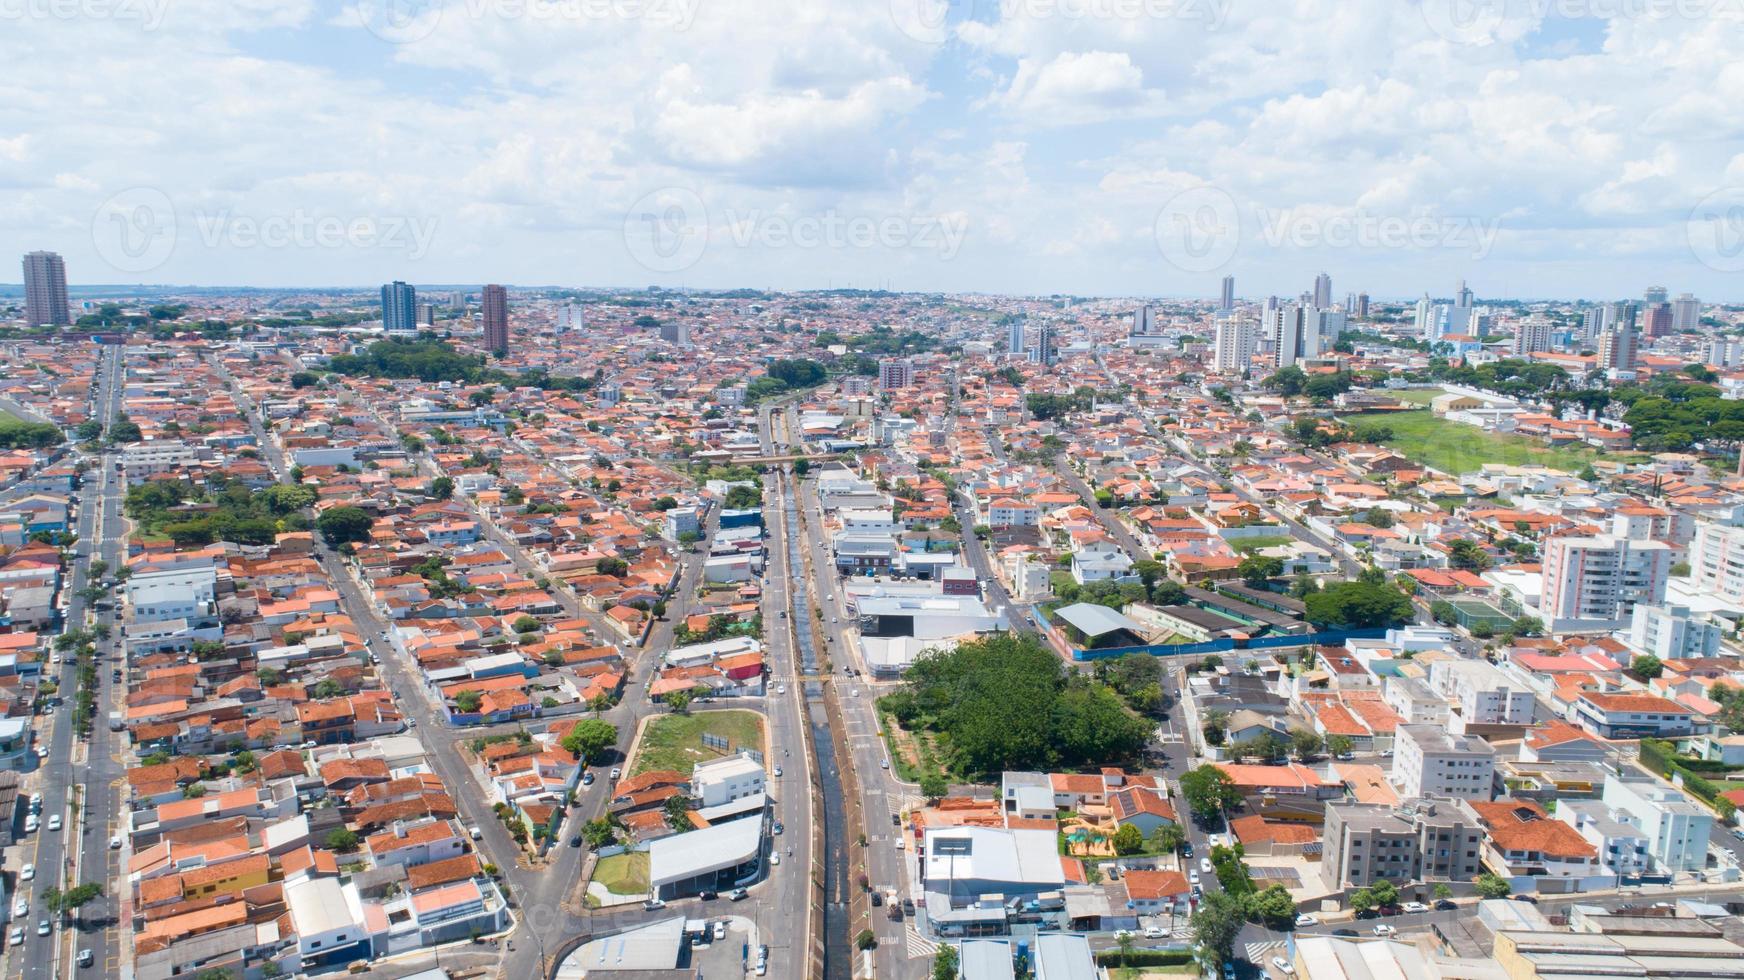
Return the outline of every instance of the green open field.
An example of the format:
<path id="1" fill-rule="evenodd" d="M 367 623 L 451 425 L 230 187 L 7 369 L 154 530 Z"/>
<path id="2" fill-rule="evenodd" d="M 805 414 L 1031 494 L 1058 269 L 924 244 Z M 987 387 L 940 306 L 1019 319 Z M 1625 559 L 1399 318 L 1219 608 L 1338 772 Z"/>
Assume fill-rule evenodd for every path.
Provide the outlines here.
<path id="1" fill-rule="evenodd" d="M 594 871 L 592 879 L 606 887 L 608 891 L 620 895 L 646 894 L 650 887 L 650 860 L 648 852 L 633 851 L 601 858 Z"/>
<path id="2" fill-rule="evenodd" d="M 1502 463 L 1512 465 L 1541 465 L 1565 471 L 1577 471 L 1603 455 L 1597 450 L 1588 446 L 1550 447 L 1532 438 L 1488 432 L 1466 424 L 1444 420 L 1426 409 L 1398 412 L 1361 414 L 1344 418 L 1347 423 L 1379 424 L 1390 427 L 1394 434 L 1385 444 L 1412 459 L 1452 475 L 1475 471 L 1485 463 Z M 1621 454 L 1613 454 L 1611 458 L 1628 458 Z"/>
<path id="3" fill-rule="evenodd" d="M 760 752 L 764 750 L 763 720 L 760 714 L 746 710 L 719 710 L 666 715 L 651 721 L 644 730 L 635 751 L 634 773 L 656 770 L 673 770 L 688 775 L 696 763 L 721 758 L 723 753 L 702 746 L 701 736 L 706 733 L 726 737 L 733 753 L 744 747 Z"/>
<path id="4" fill-rule="evenodd" d="M 1381 394 L 1390 395 L 1403 402 L 1428 407 L 1434 398 L 1444 393 L 1444 389 L 1438 388 L 1424 388 L 1386 391 Z"/>

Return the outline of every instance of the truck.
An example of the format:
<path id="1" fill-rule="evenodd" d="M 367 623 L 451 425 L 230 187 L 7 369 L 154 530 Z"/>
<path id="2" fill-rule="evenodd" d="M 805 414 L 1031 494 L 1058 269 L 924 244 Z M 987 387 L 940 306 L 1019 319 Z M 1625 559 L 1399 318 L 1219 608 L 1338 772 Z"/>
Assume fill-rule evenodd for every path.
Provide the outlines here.
<path id="1" fill-rule="evenodd" d="M 108 727 L 111 732 L 118 732 L 124 730 L 125 724 L 123 713 L 119 711 L 111 711 L 108 715 Z"/>

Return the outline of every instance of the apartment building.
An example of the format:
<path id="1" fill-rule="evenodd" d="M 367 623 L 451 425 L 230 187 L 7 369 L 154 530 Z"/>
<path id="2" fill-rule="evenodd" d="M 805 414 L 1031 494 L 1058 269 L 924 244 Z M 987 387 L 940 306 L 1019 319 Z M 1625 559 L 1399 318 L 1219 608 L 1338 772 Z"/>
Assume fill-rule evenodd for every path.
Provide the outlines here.
<path id="1" fill-rule="evenodd" d="M 1724 627 L 1706 618 L 1697 617 L 1688 606 L 1641 604 L 1635 607 L 1631 616 L 1628 638 L 1630 646 L 1643 653 L 1665 660 L 1715 657 L 1719 655 Z"/>
<path id="2" fill-rule="evenodd" d="M 1488 743 L 1476 736 L 1458 735 L 1434 725 L 1401 725 L 1396 730 L 1392 780 L 1404 797 L 1443 797 L 1488 801 L 1493 796 L 1494 754 Z"/>
<path id="3" fill-rule="evenodd" d="M 1672 546 L 1661 541 L 1607 535 L 1551 537 L 1544 544 L 1542 597 L 1540 607 L 1546 628 L 1553 632 L 1578 630 L 1619 629 L 1626 625 L 1635 604 L 1656 604 L 1663 601 L 1672 561 Z"/>
<path id="4" fill-rule="evenodd" d="M 1601 799 L 1604 804 L 1613 808 L 1617 818 L 1641 828 L 1649 842 L 1649 852 L 1659 868 L 1671 872 L 1700 870 L 1706 866 L 1708 845 L 1714 820 L 1712 812 L 1688 799 L 1682 792 L 1648 775 L 1607 775 Z"/>
<path id="5" fill-rule="evenodd" d="M 1532 691 L 1511 680 L 1502 670 L 1485 660 L 1461 660 L 1447 659 L 1433 661 L 1429 667 L 1429 682 L 1432 688 L 1445 699 L 1458 705 L 1460 717 L 1467 724 L 1500 725 L 1530 725 L 1535 721 L 1536 701 Z"/>
<path id="6" fill-rule="evenodd" d="M 1484 836 L 1478 816 L 1464 800 L 1404 799 L 1398 806 L 1333 801 L 1326 806 L 1321 867 L 1323 881 L 1329 888 L 1364 887 L 1384 879 L 1400 886 L 1415 881 L 1472 879 L 1482 870 L 1481 858 Z"/>

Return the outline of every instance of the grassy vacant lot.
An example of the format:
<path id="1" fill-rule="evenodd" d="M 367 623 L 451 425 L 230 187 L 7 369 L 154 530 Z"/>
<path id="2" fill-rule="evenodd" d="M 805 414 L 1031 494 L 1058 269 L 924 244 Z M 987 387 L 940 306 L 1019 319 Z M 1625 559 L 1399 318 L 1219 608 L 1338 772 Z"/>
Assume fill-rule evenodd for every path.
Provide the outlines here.
<path id="1" fill-rule="evenodd" d="M 645 852 L 628 852 L 601 858 L 594 871 L 593 880 L 605 886 L 609 892 L 620 895 L 646 894 L 649 890 L 649 854 Z"/>
<path id="2" fill-rule="evenodd" d="M 746 748 L 762 752 L 764 748 L 763 719 L 758 713 L 746 710 L 713 710 L 663 716 L 649 723 L 642 734 L 635 756 L 634 773 L 656 770 L 673 770 L 688 775 L 696 763 L 722 757 L 719 751 L 703 747 L 701 737 L 705 733 L 726 737 L 733 752 Z"/>
<path id="3" fill-rule="evenodd" d="M 1395 435 L 1385 443 L 1412 459 L 1452 475 L 1475 471 L 1485 463 L 1503 463 L 1513 465 L 1542 465 L 1565 471 L 1578 471 L 1601 455 L 1596 449 L 1584 446 L 1551 448 L 1532 438 L 1487 432 L 1472 426 L 1436 417 L 1429 409 L 1402 412 L 1370 413 L 1344 421 L 1379 424 L 1390 427 Z"/>
<path id="4" fill-rule="evenodd" d="M 1444 388 L 1432 388 L 1392 390 L 1380 392 L 1384 395 L 1390 395 L 1403 402 L 1428 407 L 1433 399 L 1444 393 Z"/>

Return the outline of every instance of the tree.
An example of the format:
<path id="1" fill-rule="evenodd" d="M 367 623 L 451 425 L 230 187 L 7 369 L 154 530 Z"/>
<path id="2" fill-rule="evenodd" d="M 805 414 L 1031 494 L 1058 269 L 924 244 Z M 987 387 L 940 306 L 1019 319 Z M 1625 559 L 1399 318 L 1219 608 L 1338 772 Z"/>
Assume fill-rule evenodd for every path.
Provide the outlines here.
<path id="1" fill-rule="evenodd" d="M 1475 887 L 1479 896 L 1486 899 L 1496 899 L 1508 896 L 1512 890 L 1511 886 L 1507 880 L 1501 878 L 1490 872 L 1484 872 L 1475 878 Z"/>
<path id="2" fill-rule="evenodd" d="M 338 547 L 347 543 L 368 541 L 375 518 L 368 512 L 355 506 L 336 506 L 325 511 L 317 518 L 316 525 L 330 547 Z"/>
<path id="3" fill-rule="evenodd" d="M 662 700 L 673 712 L 682 714 L 687 712 L 693 697 L 691 690 L 670 691 L 664 695 Z"/>
<path id="4" fill-rule="evenodd" d="M 1360 912 L 1375 908 L 1378 904 L 1371 889 L 1367 887 L 1360 887 L 1350 892 L 1349 903 L 1352 908 Z"/>
<path id="5" fill-rule="evenodd" d="M 521 615 L 515 619 L 511 625 L 512 630 L 517 633 L 536 633 L 541 627 L 541 621 L 531 615 Z"/>
<path id="6" fill-rule="evenodd" d="M 1141 559 L 1133 563 L 1131 571 L 1139 576 L 1142 583 L 1149 589 L 1166 576 L 1166 569 L 1162 562 L 1152 559 Z"/>
<path id="7" fill-rule="evenodd" d="M 1370 891 L 1378 906 L 1389 906 L 1397 903 L 1399 896 L 1398 887 L 1388 880 L 1383 879 L 1376 882 L 1370 886 Z"/>
<path id="8" fill-rule="evenodd" d="M 1293 928 L 1296 915 L 1296 905 L 1288 890 L 1282 884 L 1275 884 L 1247 897 L 1246 904 L 1248 917 L 1276 931 L 1288 931 Z"/>
<path id="9" fill-rule="evenodd" d="M 1321 736 L 1309 729 L 1298 727 L 1290 730 L 1291 747 L 1300 759 L 1305 761 L 1320 752 L 1325 744 Z"/>
<path id="10" fill-rule="evenodd" d="M 298 390 L 314 386 L 319 383 L 319 377 L 311 372 L 302 371 L 293 373 L 290 377 L 291 387 Z"/>
<path id="11" fill-rule="evenodd" d="M 1344 756 L 1350 754 L 1354 747 L 1352 739 L 1348 736 L 1340 734 L 1333 734 L 1326 737 L 1325 744 L 1326 751 L 1335 756 Z"/>
<path id="12" fill-rule="evenodd" d="M 919 784 L 922 795 L 932 802 L 943 798 L 949 792 L 949 783 L 943 775 L 935 771 L 930 771 L 921 776 Z"/>
<path id="13" fill-rule="evenodd" d="M 1178 852 L 1181 846 L 1187 839 L 1186 831 L 1179 823 L 1167 822 L 1159 825 L 1152 835 L 1153 844 L 1157 849 L 1171 853 Z"/>
<path id="14" fill-rule="evenodd" d="M 1251 555 L 1242 559 L 1237 568 L 1237 573 L 1247 585 L 1254 587 L 1262 586 L 1269 580 L 1280 576 L 1285 568 L 1281 558 L 1266 556 Z"/>
<path id="15" fill-rule="evenodd" d="M 1469 539 L 1458 539 L 1449 544 L 1449 563 L 1452 568 L 1476 572 L 1485 570 L 1491 565 L 1492 561 L 1489 555 L 1479 543 Z"/>
<path id="16" fill-rule="evenodd" d="M 1631 660 L 1630 673 L 1643 680 L 1649 680 L 1659 677 L 1664 671 L 1664 663 L 1658 658 L 1651 655 L 1640 655 Z"/>
<path id="17" fill-rule="evenodd" d="M 939 944 L 933 960 L 931 975 L 931 980 L 957 980 L 958 962 L 957 948 L 949 942 Z"/>
<path id="18" fill-rule="evenodd" d="M 1446 900 L 1452 897 L 1453 891 L 1447 883 L 1443 882 L 1437 882 L 1432 889 L 1432 896 L 1437 900 Z"/>
<path id="19" fill-rule="evenodd" d="M 1117 855 L 1123 856 L 1140 853 L 1144 847 L 1144 840 L 1142 831 L 1133 823 L 1125 823 L 1120 825 L 1113 836 L 1112 843 Z"/>
<path id="20" fill-rule="evenodd" d="M 326 835 L 325 844 L 328 849 L 338 853 L 349 853 L 356 850 L 360 843 L 360 838 L 355 832 L 344 828 L 338 828 L 331 831 Z"/>
<path id="21" fill-rule="evenodd" d="M 482 705 L 482 695 L 479 691 L 468 689 L 457 692 L 454 700 L 456 711 L 462 714 L 469 714 L 476 713 Z"/>
<path id="22" fill-rule="evenodd" d="M 610 845 L 616 841 L 616 832 L 608 820 L 604 818 L 597 818 L 586 823 L 582 829 L 582 836 L 590 849 L 597 850 Z"/>
<path id="23" fill-rule="evenodd" d="M 1206 764 L 1189 771 L 1180 778 L 1182 794 L 1194 816 L 1207 823 L 1239 801 L 1240 795 L 1229 775 L 1215 765 Z"/>
<path id="24" fill-rule="evenodd" d="M 427 490 L 429 496 L 438 500 L 448 500 L 453 496 L 454 488 L 454 482 L 450 477 L 440 476 L 431 480 Z"/>
<path id="25" fill-rule="evenodd" d="M 1414 611 L 1410 599 L 1390 584 L 1358 580 L 1335 583 L 1305 599 L 1306 618 L 1317 626 L 1334 629 L 1359 629 L 1396 626 L 1411 621 Z"/>
<path id="26" fill-rule="evenodd" d="M 1221 891 L 1205 892 L 1199 907 L 1192 916 L 1191 925 L 1194 939 L 1202 954 L 1215 966 L 1232 960 L 1234 943 L 1245 923 L 1245 912 L 1239 899 Z"/>
<path id="27" fill-rule="evenodd" d="M 103 432 L 102 423 L 96 419 L 87 419 L 79 424 L 75 431 L 76 437 L 81 441 L 91 441 L 100 438 Z"/>
<path id="28" fill-rule="evenodd" d="M 562 740 L 561 746 L 579 759 L 585 765 L 616 744 L 619 734 L 618 727 L 601 719 L 591 718 L 578 721 Z"/>

